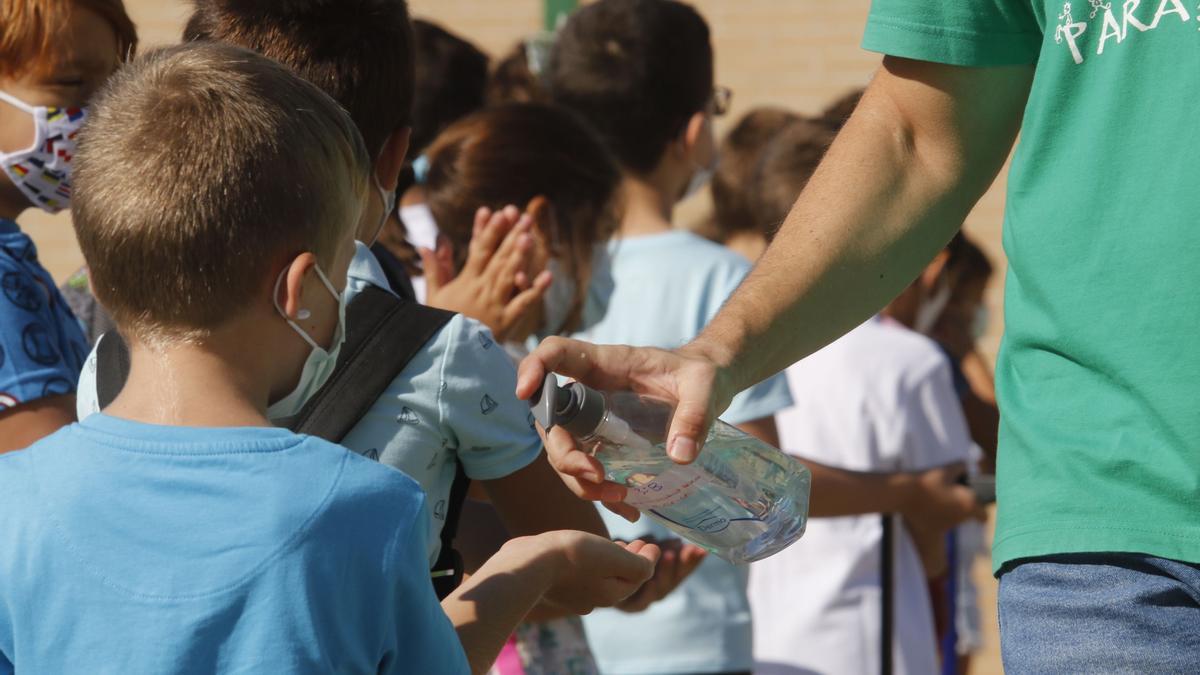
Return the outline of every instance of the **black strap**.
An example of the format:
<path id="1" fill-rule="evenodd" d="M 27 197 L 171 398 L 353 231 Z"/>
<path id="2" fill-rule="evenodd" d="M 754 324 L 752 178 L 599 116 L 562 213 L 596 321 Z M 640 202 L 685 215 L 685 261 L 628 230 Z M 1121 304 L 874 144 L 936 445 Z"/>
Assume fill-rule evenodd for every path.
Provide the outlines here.
<path id="1" fill-rule="evenodd" d="M 341 441 L 366 413 L 422 347 L 455 315 L 394 296 L 378 288 L 369 287 L 358 294 L 347 308 L 347 335 L 334 373 L 317 394 L 306 404 L 289 425 L 292 430 L 320 437 L 335 443 Z M 452 484 L 440 537 L 440 552 L 431 572 L 433 584 L 439 598 L 444 598 L 461 584 L 464 569 L 461 557 L 453 545 L 470 482 L 460 462 L 456 462 L 456 474 Z"/>
<path id="2" fill-rule="evenodd" d="M 466 475 L 462 463 L 458 461 L 447 504 L 447 508 L 440 537 L 441 547 L 439 555 L 432 569 L 434 591 L 439 600 L 445 598 L 461 584 L 464 570 L 462 556 L 452 545 L 457 534 L 459 523 L 470 485 L 470 478 Z"/>
<path id="3" fill-rule="evenodd" d="M 416 302 L 416 297 L 410 276 L 403 262 L 381 243 L 377 242 L 370 249 L 372 254 L 380 266 L 392 290 L 403 299 Z"/>
<path id="4" fill-rule="evenodd" d="M 369 286 L 353 298 L 347 309 L 346 325 L 347 334 L 334 372 L 326 383 L 287 425 L 295 432 L 316 436 L 338 444 L 373 405 L 414 356 L 454 315 L 448 312 L 401 299 L 381 289 Z"/>
<path id="5" fill-rule="evenodd" d="M 126 343 L 121 335 L 115 331 L 102 334 L 96 345 L 96 394 L 99 408 L 104 409 L 114 400 L 123 388 L 128 377 L 130 366 L 130 354 Z"/>
<path id="6" fill-rule="evenodd" d="M 881 585 L 881 625 L 880 662 L 882 675 L 892 675 L 893 671 L 894 576 L 894 514 L 882 514 L 880 579 Z"/>

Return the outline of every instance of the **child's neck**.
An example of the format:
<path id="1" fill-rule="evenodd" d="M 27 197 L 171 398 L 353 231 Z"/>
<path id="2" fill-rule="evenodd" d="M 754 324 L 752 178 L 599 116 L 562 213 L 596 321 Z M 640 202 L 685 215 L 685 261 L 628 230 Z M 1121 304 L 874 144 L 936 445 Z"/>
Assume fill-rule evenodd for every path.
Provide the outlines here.
<path id="1" fill-rule="evenodd" d="M 767 238 L 757 232 L 749 231 L 735 232 L 725 240 L 724 245 L 730 249 L 748 259 L 751 263 L 755 263 L 765 251 L 768 245 Z"/>
<path id="2" fill-rule="evenodd" d="M 131 367 L 125 386 L 112 404 L 105 409 L 106 414 L 148 424 L 207 427 L 269 426 L 265 411 L 270 394 L 269 387 L 270 376 L 262 371 L 260 358 L 261 352 L 246 344 L 237 349 L 217 345 L 175 344 L 153 347 L 131 340 Z"/>
<path id="3" fill-rule="evenodd" d="M 671 220 L 675 199 L 673 192 L 662 177 L 653 174 L 646 176 L 636 176 L 627 173 L 622 180 L 623 213 L 616 237 L 623 238 L 646 236 L 670 231 L 674 228 Z"/>
<path id="4" fill-rule="evenodd" d="M 29 202 L 20 194 L 10 195 L 7 190 L 0 189 L 0 220 L 5 220 L 16 221 L 17 217 L 29 206 Z"/>

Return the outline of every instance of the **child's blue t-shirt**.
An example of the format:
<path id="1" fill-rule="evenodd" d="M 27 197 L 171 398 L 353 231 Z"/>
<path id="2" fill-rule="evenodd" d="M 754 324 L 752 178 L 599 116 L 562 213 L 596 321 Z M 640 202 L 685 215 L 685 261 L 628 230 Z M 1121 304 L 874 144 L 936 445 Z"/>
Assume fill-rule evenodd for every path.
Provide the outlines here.
<path id="1" fill-rule="evenodd" d="M 88 346 L 81 328 L 45 268 L 39 263 L 35 244 L 12 220 L 0 219 L 0 353 L 0 411 L 46 397 L 73 393 Z"/>
<path id="2" fill-rule="evenodd" d="M 462 461 L 466 475 L 475 480 L 490 480 L 505 477 L 531 464 L 540 455 L 542 446 L 527 405 L 515 397 L 516 371 L 511 361 L 483 324 L 459 314 L 450 320 L 418 352 L 340 443 L 349 449 L 404 472 L 421 486 L 427 495 L 429 521 L 426 534 L 429 566 L 436 561 L 457 459 Z M 381 268 L 368 248 L 359 241 L 347 277 L 346 299 L 348 303 L 368 285 L 391 290 Z M 94 350 L 80 378 L 77 414 L 81 420 L 98 411 Z"/>
<path id="3" fill-rule="evenodd" d="M 671 348 L 680 347 L 701 333 L 752 266 L 740 255 L 686 231 L 673 232 L 617 240 L 609 245 L 611 278 L 590 286 L 584 318 L 585 329 L 575 336 L 592 342 Z M 746 592 L 747 570 L 710 555 L 677 590 L 642 613 L 631 614 L 613 610 L 597 610 L 583 620 L 601 672 L 626 673 L 685 673 L 747 671 L 753 668 L 751 618 Z M 738 395 L 721 418 L 733 425 L 771 416 L 792 404 L 785 376 L 779 374 Z M 627 540 L 648 536 L 672 540 L 679 536 L 645 517 L 633 524 L 601 508 L 601 512 L 612 537 Z"/>
<path id="4" fill-rule="evenodd" d="M 0 654 L 0 673 L 188 673 L 469 672 L 464 652 L 429 583 L 424 544 L 426 525 L 423 494 L 409 478 L 329 443 L 275 428 L 193 428 L 147 425 L 98 414 L 46 437 L 28 449 L 0 456 Z"/>

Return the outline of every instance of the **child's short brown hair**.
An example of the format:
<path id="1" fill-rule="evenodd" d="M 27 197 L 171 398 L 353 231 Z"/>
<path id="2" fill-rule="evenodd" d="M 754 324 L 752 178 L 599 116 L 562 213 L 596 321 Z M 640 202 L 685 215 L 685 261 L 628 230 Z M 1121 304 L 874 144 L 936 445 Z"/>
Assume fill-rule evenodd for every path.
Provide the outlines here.
<path id="1" fill-rule="evenodd" d="M 96 98 L 75 159 L 73 221 L 98 299 L 109 309 L 124 334 L 144 340 L 201 339 L 270 288 L 269 271 L 291 256 L 310 250 L 328 267 L 339 239 L 357 225 L 368 181 L 369 161 L 363 142 L 345 112 L 330 98 L 277 63 L 243 49 L 212 43 L 193 43 L 156 51 L 117 72 Z"/>
<path id="2" fill-rule="evenodd" d="M 727 134 L 721 142 L 719 153 L 720 160 L 711 182 L 711 189 L 717 229 L 723 241 L 738 232 L 760 230 L 754 219 L 751 193 L 759 160 L 772 139 L 784 128 L 801 118 L 795 113 L 778 107 L 760 107 L 747 112 Z"/>
<path id="3" fill-rule="evenodd" d="M 411 124 L 415 82 L 412 32 L 405 0 L 194 0 L 195 9 L 184 30 L 184 41 L 211 40 L 244 47 L 282 63 L 304 79 L 316 85 L 346 109 L 359 130 L 372 158 L 377 157 L 390 134 Z"/>
<path id="4" fill-rule="evenodd" d="M 786 218 L 799 195 L 815 171 L 837 132 L 822 122 L 801 119 L 792 122 L 772 138 L 759 160 L 752 181 L 752 209 L 755 228 L 771 240 Z"/>
<path id="5" fill-rule="evenodd" d="M 137 44 L 136 30 L 125 10 L 122 0 L 3 0 L 0 4 L 0 76 L 12 76 L 31 68 L 35 74 L 43 74 L 55 65 L 54 54 L 56 33 L 64 27 L 72 11 L 77 8 L 88 8 L 110 23 L 116 35 L 118 55 L 123 59 L 132 56 Z"/>

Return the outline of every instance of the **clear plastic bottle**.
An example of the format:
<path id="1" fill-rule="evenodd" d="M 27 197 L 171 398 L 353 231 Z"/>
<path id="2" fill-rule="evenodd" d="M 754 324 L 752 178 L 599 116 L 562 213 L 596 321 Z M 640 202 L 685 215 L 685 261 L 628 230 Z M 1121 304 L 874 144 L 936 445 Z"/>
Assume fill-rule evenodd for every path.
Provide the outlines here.
<path id="1" fill-rule="evenodd" d="M 684 537 L 735 564 L 761 560 L 789 546 L 803 535 L 807 519 L 811 478 L 808 469 L 793 458 L 723 422 L 715 422 L 695 463 L 678 465 L 665 452 L 665 438 L 674 408 L 663 401 L 627 392 L 600 392 L 575 382 L 560 387 L 552 373 L 532 401 L 533 414 L 544 427 L 561 426 L 604 465 L 607 479 L 630 488 L 625 502 Z"/>

